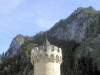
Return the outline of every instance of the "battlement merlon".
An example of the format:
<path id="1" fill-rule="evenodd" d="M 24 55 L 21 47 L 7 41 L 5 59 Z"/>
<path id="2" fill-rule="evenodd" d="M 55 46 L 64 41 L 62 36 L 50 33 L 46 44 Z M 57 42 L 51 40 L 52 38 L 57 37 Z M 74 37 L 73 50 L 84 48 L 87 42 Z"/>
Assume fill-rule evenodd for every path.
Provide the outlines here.
<path id="1" fill-rule="evenodd" d="M 49 46 L 44 47 L 46 46 L 40 46 L 33 49 L 31 53 L 31 61 L 33 64 L 33 61 L 36 61 L 40 60 L 41 57 L 45 58 L 46 60 L 46 58 L 51 59 L 52 57 L 52 60 L 56 60 L 58 58 L 60 64 L 62 61 L 62 52 L 61 48 L 56 47 L 58 46 L 51 45 L 47 45 Z"/>
<path id="2" fill-rule="evenodd" d="M 39 54 L 44 54 L 45 53 L 50 54 L 48 53 L 52 54 L 50 53 L 60 54 L 58 55 L 62 56 L 62 52 L 61 48 L 56 47 L 58 46 L 50 45 L 52 46 L 47 46 L 47 48 L 46 48 L 43 46 L 36 47 L 33 49 L 32 50 L 31 55 L 36 56 Z"/>

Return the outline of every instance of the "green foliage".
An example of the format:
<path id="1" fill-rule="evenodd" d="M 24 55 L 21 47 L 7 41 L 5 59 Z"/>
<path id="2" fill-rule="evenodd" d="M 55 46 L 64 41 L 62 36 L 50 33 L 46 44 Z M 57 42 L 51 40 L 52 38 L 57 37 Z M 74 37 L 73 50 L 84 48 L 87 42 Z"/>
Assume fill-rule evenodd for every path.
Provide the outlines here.
<path id="1" fill-rule="evenodd" d="M 95 63 L 93 63 L 93 58 L 89 57 L 82 57 L 82 58 L 78 60 L 78 67 L 76 67 L 77 69 L 77 71 L 76 75 L 78 74 L 79 75 L 99 75 L 100 73 L 97 69 L 97 64 Z"/>

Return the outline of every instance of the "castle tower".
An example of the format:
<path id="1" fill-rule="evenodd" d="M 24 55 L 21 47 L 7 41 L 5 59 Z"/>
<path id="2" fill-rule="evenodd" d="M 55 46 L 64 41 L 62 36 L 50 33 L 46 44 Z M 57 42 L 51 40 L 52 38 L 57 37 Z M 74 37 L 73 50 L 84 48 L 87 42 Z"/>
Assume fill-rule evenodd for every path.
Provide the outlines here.
<path id="1" fill-rule="evenodd" d="M 34 64 L 34 75 L 60 75 L 60 66 L 62 62 L 62 52 L 61 48 L 56 47 L 58 46 L 50 45 L 50 44 L 48 40 L 46 40 L 46 43 L 42 46 L 37 47 L 32 50 L 31 55 L 31 63 Z"/>

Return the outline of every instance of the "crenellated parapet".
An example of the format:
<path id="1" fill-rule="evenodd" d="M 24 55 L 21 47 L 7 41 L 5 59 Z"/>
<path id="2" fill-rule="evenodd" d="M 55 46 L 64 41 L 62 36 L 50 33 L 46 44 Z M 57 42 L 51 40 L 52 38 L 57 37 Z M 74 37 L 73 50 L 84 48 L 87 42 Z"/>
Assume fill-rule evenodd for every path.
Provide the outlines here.
<path id="1" fill-rule="evenodd" d="M 58 46 L 50 45 L 45 45 L 47 46 L 43 45 L 45 46 L 40 46 L 33 49 L 31 53 L 31 61 L 32 65 L 34 61 L 34 63 L 44 62 L 47 63 L 48 62 L 52 62 L 60 64 L 62 63 L 62 52 L 61 48 L 56 47 Z"/>

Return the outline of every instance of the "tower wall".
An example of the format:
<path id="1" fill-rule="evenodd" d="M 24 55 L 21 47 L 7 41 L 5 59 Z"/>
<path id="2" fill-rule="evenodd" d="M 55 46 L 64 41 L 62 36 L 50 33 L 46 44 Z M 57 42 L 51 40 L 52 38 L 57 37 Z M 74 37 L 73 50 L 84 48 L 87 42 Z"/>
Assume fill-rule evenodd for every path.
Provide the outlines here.
<path id="1" fill-rule="evenodd" d="M 33 49 L 31 53 L 32 53 L 31 56 L 31 63 L 34 64 L 34 75 L 60 75 L 60 65 L 62 62 L 62 53 L 61 48 L 59 48 L 55 46 L 51 45 L 52 46 L 47 46 L 47 48 L 46 48 L 43 46 L 37 47 L 34 49 Z"/>
<path id="2" fill-rule="evenodd" d="M 50 62 L 46 63 L 42 62 L 43 63 L 38 63 L 34 64 L 34 75 L 60 75 L 60 64 Z"/>

